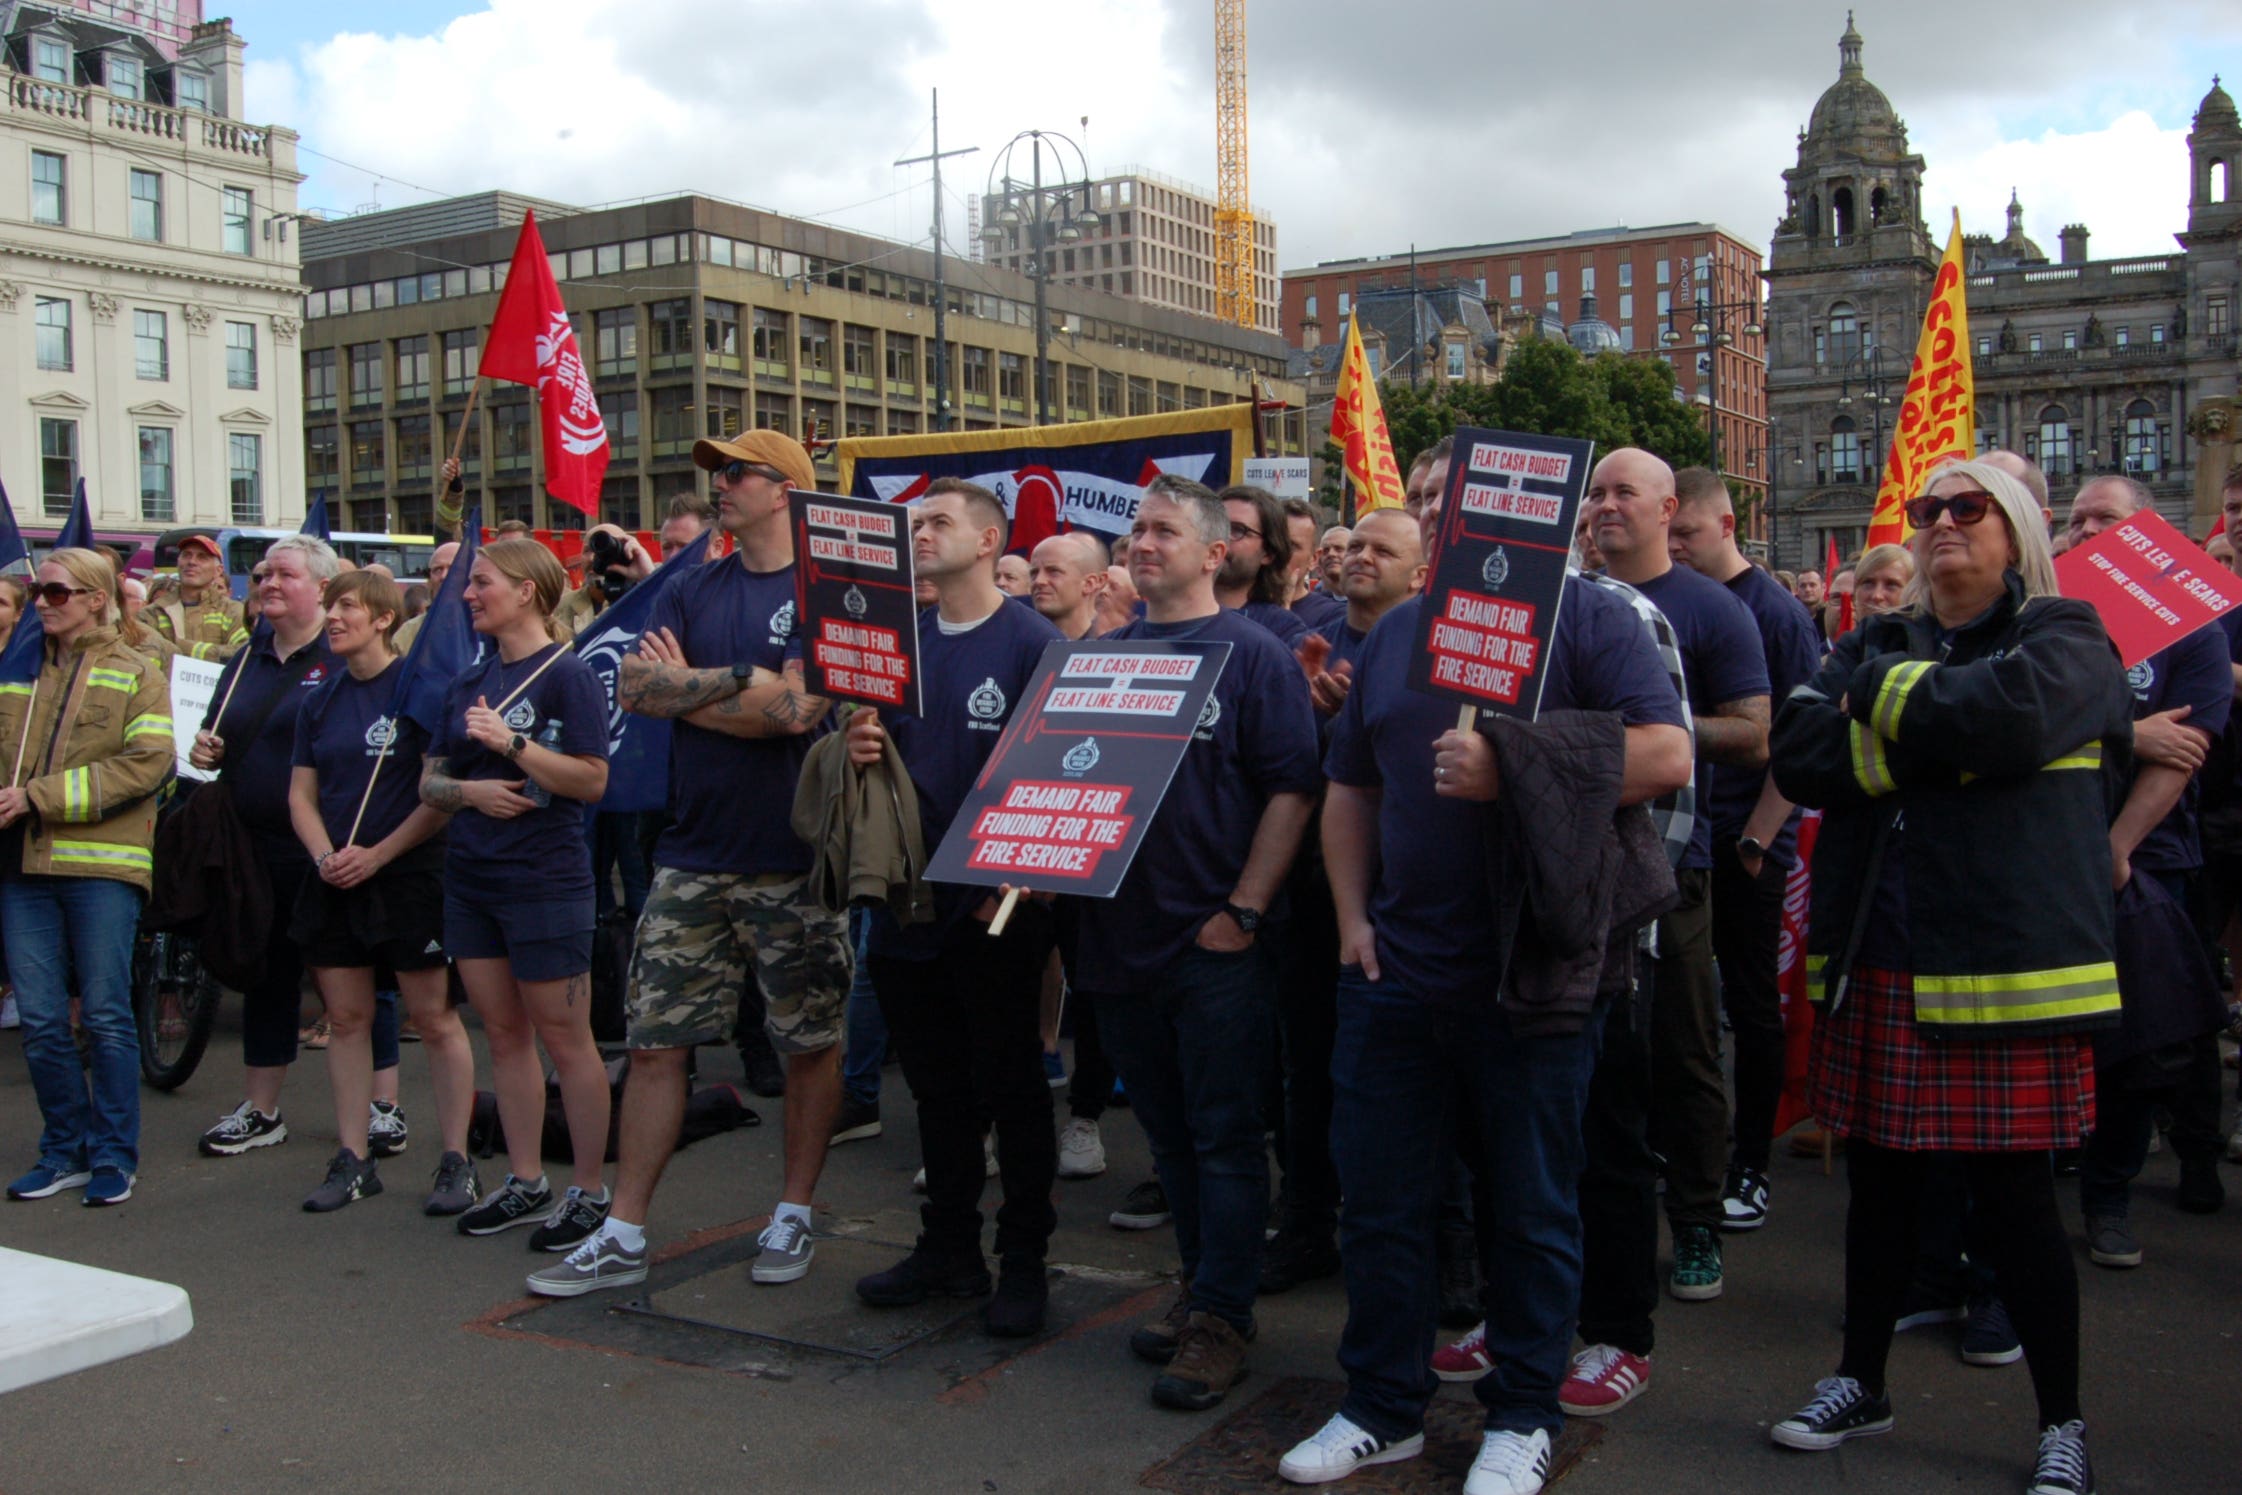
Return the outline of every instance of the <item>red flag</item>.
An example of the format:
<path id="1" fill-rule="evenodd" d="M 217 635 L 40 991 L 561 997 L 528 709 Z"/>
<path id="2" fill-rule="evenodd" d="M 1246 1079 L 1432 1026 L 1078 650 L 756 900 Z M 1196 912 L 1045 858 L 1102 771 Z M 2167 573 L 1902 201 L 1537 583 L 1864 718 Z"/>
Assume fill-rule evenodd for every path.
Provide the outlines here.
<path id="1" fill-rule="evenodd" d="M 603 420 L 533 214 L 526 214 L 511 267 L 481 358 L 479 376 L 533 386 L 541 412 L 548 493 L 593 517 L 598 513 L 601 483 L 611 455 Z"/>
<path id="2" fill-rule="evenodd" d="M 1825 588 L 1833 585 L 1840 566 L 1840 554 L 1834 531 L 1827 533 L 1827 540 L 1824 579 Z"/>
<path id="3" fill-rule="evenodd" d="M 1773 1132 L 1779 1136 L 1810 1115 L 1804 1096 L 1813 1019 L 1805 957 L 1810 889 L 1810 864 L 1821 818 L 1820 811 L 1804 811 L 1797 833 L 1797 861 L 1786 876 L 1779 935 L 1777 977 L 1780 996 L 1785 1055 L 1783 1085 Z"/>

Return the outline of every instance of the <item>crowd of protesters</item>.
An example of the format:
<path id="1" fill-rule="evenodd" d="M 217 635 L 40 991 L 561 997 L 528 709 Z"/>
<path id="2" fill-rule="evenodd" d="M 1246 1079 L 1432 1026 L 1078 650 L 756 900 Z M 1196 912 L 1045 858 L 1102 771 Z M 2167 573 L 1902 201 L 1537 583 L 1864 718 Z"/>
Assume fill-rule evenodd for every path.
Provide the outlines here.
<path id="1" fill-rule="evenodd" d="M 867 1309 L 979 1298 L 994 1336 L 1044 1328 L 1057 1181 L 1104 1173 L 1107 1108 L 1124 1096 L 1155 1163 L 1113 1223 L 1173 1230 L 1180 1285 L 1168 1310 L 1129 1336 L 1159 1406 L 1211 1408 L 1246 1375 L 1258 1297 L 1334 1274 L 1345 1284 L 1342 1409 L 1282 1457 L 1283 1478 L 1313 1484 L 1416 1455 L 1439 1382 L 1472 1381 L 1486 1418 L 1469 1495 L 1529 1495 L 1545 1482 L 1564 1417 L 1614 1414 L 1651 1386 L 1657 1306 L 1721 1295 L 1724 1239 L 1768 1224 L 1787 1027 L 1777 962 L 1804 814 L 1818 816 L 1804 963 L 1814 1002 L 1806 1146 L 1846 1166 L 1842 1353 L 1773 1441 L 1812 1451 L 1894 1427 L 1886 1363 L 1895 1332 L 1960 1319 L 1971 1364 L 2027 1362 L 2037 1399 L 2034 1495 L 2089 1492 L 2077 1280 L 2056 1191 L 2076 1173 L 2092 1262 L 2121 1269 L 2144 1259 L 2128 1187 L 2166 1119 L 2188 1209 L 2220 1208 L 2224 932 L 2242 900 L 2242 781 L 2229 708 L 2242 685 L 2242 627 L 2199 631 L 2126 671 L 2091 607 L 2057 596 L 2052 559 L 2149 503 L 2130 478 L 2091 479 L 2058 516 L 2040 470 L 2008 452 L 1940 468 L 1908 505 L 1912 539 L 1792 577 L 1747 558 L 1724 481 L 1622 448 L 1593 467 L 1536 719 L 1458 728 L 1454 706 L 1406 686 L 1452 455 L 1445 441 L 1417 458 L 1406 505 L 1322 531 L 1306 504 L 1158 476 L 1119 542 L 1068 531 L 1014 553 L 1001 500 L 971 482 L 936 480 L 911 511 L 924 703 L 917 713 L 836 706 L 804 688 L 787 496 L 816 486 L 808 453 L 780 433 L 696 444 L 717 502 L 672 513 L 665 551 L 715 525 L 729 550 L 667 585 L 614 686 L 620 709 L 672 723 L 668 811 L 643 863 L 635 830 L 591 814 L 609 780 L 607 693 L 565 640 L 615 595 L 518 535 L 475 549 L 462 602 L 483 645 L 428 732 L 389 711 L 420 617 L 392 578 L 292 536 L 262 559 L 245 619 L 207 543 L 185 542 L 175 589 L 135 600 L 104 553 L 65 548 L 0 587 L 0 626 L 35 606 L 46 648 L 36 680 L 0 686 L 0 937 L 45 1131 L 10 1199 L 129 1200 L 138 1168 L 137 1054 L 129 965 L 174 760 L 167 655 L 226 661 L 191 761 L 220 775 L 241 833 L 235 872 L 271 896 L 261 974 L 244 994 L 241 1099 L 200 1142 L 222 1158 L 277 1145 L 308 979 L 322 1003 L 338 1149 L 303 1208 L 326 1213 L 382 1191 L 378 1162 L 404 1150 L 397 1072 L 401 1023 L 428 1057 L 441 1148 L 424 1209 L 473 1236 L 529 1227 L 534 1293 L 566 1297 L 645 1281 L 657 1184 L 681 1136 L 694 1048 L 731 1041 L 744 1009 L 784 1109 L 784 1164 L 750 1277 L 777 1288 L 813 1270 L 816 1187 L 830 1147 L 880 1135 L 880 1051 L 892 1044 L 917 1113 L 925 1198 L 914 1248 L 854 1287 Z M 1019 900 L 919 879 L 1054 639 L 1227 643 L 1214 693 L 1117 897 Z M 626 993 L 628 1075 L 616 1099 L 591 1028 L 594 929 L 611 903 L 637 926 Z M 487 1050 L 506 1174 L 486 1189 L 467 1153 L 477 1063 L 462 999 Z M 548 1068 L 559 1100 L 566 1175 L 547 1172 Z M 655 560 L 614 531 L 613 566 L 642 579 Z M 1060 1123 L 1058 1034 L 1071 1023 L 1076 1063 Z M 2225 488 L 2226 520 L 2242 524 L 2242 469 Z"/>

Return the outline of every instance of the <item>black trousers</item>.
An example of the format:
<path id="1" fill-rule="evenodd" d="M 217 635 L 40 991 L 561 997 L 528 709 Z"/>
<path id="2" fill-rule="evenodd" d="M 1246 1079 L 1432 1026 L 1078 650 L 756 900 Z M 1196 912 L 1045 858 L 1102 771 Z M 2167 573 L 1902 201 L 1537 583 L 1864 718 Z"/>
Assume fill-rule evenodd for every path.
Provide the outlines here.
<path id="1" fill-rule="evenodd" d="M 1757 878 L 1747 875 L 1736 854 L 1736 840 L 1714 841 L 1711 896 L 1711 938 L 1718 966 L 1722 1002 L 1733 1033 L 1735 1106 L 1731 1163 L 1765 1172 L 1769 1165 L 1773 1127 L 1781 1096 L 1785 1055 L 1780 996 L 1776 973 L 1787 868 L 1766 859 Z"/>
<path id="2" fill-rule="evenodd" d="M 1648 1141 L 1651 1083 L 1650 962 L 1637 961 L 1643 984 L 1634 995 L 1610 1002 L 1583 1121 L 1586 1164 L 1579 1189 L 1583 1253 L 1582 1284 L 1578 1331 L 1584 1344 L 1610 1344 L 1637 1355 L 1649 1356 L 1654 1346 L 1654 1314 L 1658 1299 L 1657 1260 L 1658 1238 L 1657 1163 Z"/>
<path id="3" fill-rule="evenodd" d="M 2043 1152 L 1941 1154 L 1890 1150 L 1852 1138 L 1846 1152 L 1850 1192 L 1846 1229 L 1846 1325 L 1839 1374 L 1856 1378 L 1872 1391 L 1884 1391 L 1886 1361 L 1919 1246 L 1918 1217 L 1934 1167 L 1950 1158 L 1966 1178 L 1973 1210 L 1970 1227 L 1973 1246 L 1983 1244 L 2031 1370 L 2042 1427 L 2079 1418 L 2079 1317 L 2077 1281 L 2071 1246 L 2058 1211 L 2051 1156 Z"/>
<path id="4" fill-rule="evenodd" d="M 1041 982 L 1054 937 L 1049 908 L 1022 898 L 1002 937 L 992 938 L 980 921 L 965 918 L 948 933 L 936 958 L 925 962 L 873 955 L 870 976 L 917 1110 L 928 1189 L 921 1213 L 926 1247 L 957 1256 L 980 1251 L 984 1126 L 995 1124 L 1003 1200 L 997 1214 L 997 1254 L 1043 1256 L 1057 1220 L 1053 1199 L 1057 1161 L 1053 1098 L 1042 1064 Z"/>
<path id="5" fill-rule="evenodd" d="M 1093 1121 L 1099 1119 L 1110 1104 L 1116 1075 L 1105 1051 L 1092 994 L 1073 986 L 1070 980 L 1066 998 L 1067 1008 L 1066 1023 L 1074 1040 L 1074 1066 L 1069 1085 L 1067 1098 L 1070 1117 Z"/>
<path id="6" fill-rule="evenodd" d="M 243 1014 L 244 1063 L 253 1069 L 291 1065 L 297 1054 L 302 1015 L 302 982 L 304 967 L 299 949 L 290 936 L 291 922 L 305 882 L 312 874 L 312 865 L 300 842 L 291 835 L 284 837 L 252 831 L 252 840 L 270 885 L 273 910 L 262 976 L 244 995 Z"/>
<path id="7" fill-rule="evenodd" d="M 1277 1013 L 1282 1065 L 1281 1195 L 1291 1229 L 1328 1240 L 1335 1231 L 1341 1191 L 1331 1149 L 1333 1102 L 1332 1063 L 1337 1018 L 1338 934 L 1330 889 L 1319 858 L 1301 857 L 1288 883 L 1291 916 L 1281 937 Z"/>

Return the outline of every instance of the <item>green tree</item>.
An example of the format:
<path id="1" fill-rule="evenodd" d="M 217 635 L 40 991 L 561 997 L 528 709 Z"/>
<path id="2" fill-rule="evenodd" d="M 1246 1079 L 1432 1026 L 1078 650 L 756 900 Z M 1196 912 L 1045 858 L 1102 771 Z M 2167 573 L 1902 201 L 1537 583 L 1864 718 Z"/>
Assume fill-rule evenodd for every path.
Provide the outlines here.
<path id="1" fill-rule="evenodd" d="M 1678 467 L 1709 462 L 1711 443 L 1694 409 L 1675 399 L 1673 370 L 1662 360 L 1605 353 L 1590 361 L 1564 342 L 1532 337 L 1515 347 L 1496 385 L 1380 385 L 1395 452 L 1405 474 L 1414 457 L 1463 425 L 1592 440 L 1600 451 L 1638 445 Z"/>

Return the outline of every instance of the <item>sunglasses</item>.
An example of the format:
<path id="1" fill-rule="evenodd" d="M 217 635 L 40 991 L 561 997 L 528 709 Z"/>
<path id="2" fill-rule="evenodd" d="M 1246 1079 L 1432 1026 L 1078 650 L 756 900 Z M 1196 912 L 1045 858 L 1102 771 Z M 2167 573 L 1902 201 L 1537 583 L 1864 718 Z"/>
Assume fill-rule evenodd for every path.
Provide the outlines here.
<path id="1" fill-rule="evenodd" d="M 771 482 L 786 481 L 784 475 L 769 467 L 744 460 L 735 460 L 715 471 L 727 484 L 736 484 L 750 473 Z"/>
<path id="2" fill-rule="evenodd" d="M 1244 524 L 1234 521 L 1229 524 L 1229 532 L 1232 540 L 1250 538 L 1259 539 L 1263 538 L 1262 532 Z"/>
<path id="3" fill-rule="evenodd" d="M 1934 526 L 1942 513 L 1950 513 L 1956 526 L 1970 526 L 1981 522 L 1994 507 L 1997 501 L 1991 493 L 1980 490 L 1953 494 L 1945 497 L 1921 496 L 1908 502 L 1905 511 L 1910 524 L 1917 529 L 1927 529 Z"/>
<path id="4" fill-rule="evenodd" d="M 52 582 L 32 586 L 28 589 L 34 597 L 50 607 L 57 608 L 67 605 L 71 597 L 77 595 L 94 595 L 94 589 L 72 587 L 64 583 Z"/>

